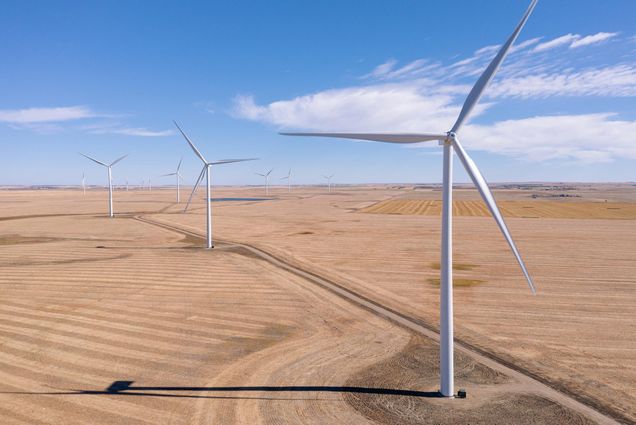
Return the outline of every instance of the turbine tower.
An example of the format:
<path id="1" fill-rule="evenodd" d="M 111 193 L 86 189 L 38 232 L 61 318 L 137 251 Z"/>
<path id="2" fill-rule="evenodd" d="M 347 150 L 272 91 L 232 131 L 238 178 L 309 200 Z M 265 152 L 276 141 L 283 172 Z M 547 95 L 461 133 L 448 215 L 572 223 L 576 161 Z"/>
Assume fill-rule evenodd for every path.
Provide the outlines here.
<path id="1" fill-rule="evenodd" d="M 291 178 L 292 172 L 291 168 L 290 168 L 287 176 L 281 177 L 281 180 L 283 180 L 287 179 L 288 187 L 288 193 L 292 192 L 291 191 Z"/>
<path id="2" fill-rule="evenodd" d="M 263 174 L 259 173 L 254 173 L 260 176 L 265 177 L 266 183 L 265 182 L 266 196 L 270 195 L 269 194 L 269 176 L 273 169 L 270 169 L 269 171 Z"/>
<path id="3" fill-rule="evenodd" d="M 87 194 L 86 193 L 85 178 L 85 174 L 83 171 L 82 176 L 82 183 L 83 195 Z"/>
<path id="4" fill-rule="evenodd" d="M 114 217 L 113 209 L 112 190 L 112 167 L 117 163 L 129 155 L 127 154 L 121 157 L 109 164 L 104 163 L 82 153 L 79 154 L 83 156 L 94 162 L 107 168 L 108 172 L 108 176 L 109 198 L 109 217 Z"/>
<path id="5" fill-rule="evenodd" d="M 176 180 L 177 195 L 176 196 L 176 203 L 179 204 L 180 202 L 180 180 L 183 180 L 183 176 L 179 172 L 182 161 L 182 158 L 181 158 L 176 169 L 176 172 L 162 175 L 161 177 L 171 176 L 175 176 Z"/>
<path id="6" fill-rule="evenodd" d="M 208 162 L 196 147 L 190 139 L 183 131 L 175 121 L 173 121 L 176 126 L 198 158 L 203 162 L 203 167 L 191 193 L 187 204 L 184 210 L 184 214 L 187 211 L 193 196 L 204 176 L 206 177 L 206 207 L 207 211 L 206 226 L 207 230 L 206 245 L 208 249 L 213 248 L 212 234 L 211 197 L 210 188 L 211 178 L 210 174 L 212 165 L 215 165 L 254 160 L 258 158 L 234 159 L 225 159 L 212 162 Z"/>
<path id="7" fill-rule="evenodd" d="M 477 103 L 503 61 L 536 5 L 538 0 L 532 0 L 526 12 L 513 32 L 472 88 L 465 101 L 457 119 L 451 129 L 446 134 L 424 134 L 384 133 L 380 134 L 364 133 L 280 133 L 292 136 L 320 136 L 405 144 L 432 141 L 438 141 L 443 148 L 443 176 L 442 221 L 440 308 L 440 391 L 443 396 L 450 397 L 454 396 L 453 327 L 452 248 L 452 162 L 453 152 L 456 154 L 488 207 L 510 247 L 526 279 L 530 289 L 535 295 L 535 289 L 531 278 L 513 240 L 492 194 L 484 178 L 474 162 L 460 143 L 458 133 Z"/>
<path id="8" fill-rule="evenodd" d="M 331 178 L 335 175 L 333 174 L 332 174 L 328 176 L 324 175 L 322 176 L 327 180 L 328 184 L 328 191 L 330 194 L 331 190 Z"/>

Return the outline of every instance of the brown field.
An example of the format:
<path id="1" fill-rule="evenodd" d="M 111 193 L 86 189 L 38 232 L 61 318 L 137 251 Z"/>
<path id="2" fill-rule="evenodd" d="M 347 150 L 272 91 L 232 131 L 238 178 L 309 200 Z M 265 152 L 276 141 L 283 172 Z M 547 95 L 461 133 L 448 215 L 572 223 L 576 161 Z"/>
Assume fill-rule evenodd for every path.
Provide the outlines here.
<path id="1" fill-rule="evenodd" d="M 136 216 L 203 235 L 203 200 L 198 198 L 192 212 L 183 215 L 173 202 L 173 189 L 115 193 L 116 219 L 105 218 L 106 192 L 94 189 L 84 197 L 76 190 L 0 191 L 0 424 L 88 423 L 388 423 L 592 423 L 603 420 L 572 408 L 563 400 L 546 396 L 512 375 L 461 352 L 456 353 L 457 388 L 468 388 L 467 400 L 441 400 L 430 396 L 437 390 L 437 346 L 434 341 L 340 297 L 303 276 L 269 262 L 230 242 L 246 243 L 434 328 L 438 318 L 439 220 L 436 216 L 361 213 L 388 200 L 412 197 L 418 203 L 440 196 L 435 189 L 355 187 L 337 188 L 329 195 L 321 188 L 298 188 L 290 195 L 278 188 L 270 201 L 213 202 L 216 249 L 202 250 L 200 238 L 136 220 Z M 627 185 L 567 190 L 582 197 L 562 200 L 526 199 L 530 191 L 509 188 L 495 194 L 504 201 L 525 203 L 542 211 L 541 219 L 526 219 L 505 210 L 504 214 L 538 287 L 538 296 L 532 298 L 493 220 L 476 213 L 455 218 L 456 276 L 459 282 L 482 281 L 471 285 L 455 285 L 456 338 L 460 341 L 589 404 L 605 415 L 626 423 L 636 420 L 636 322 L 636 220 L 590 217 L 588 206 L 606 198 L 632 212 L 635 189 Z M 222 188 L 215 191 L 217 197 L 261 197 L 260 188 Z M 459 189 L 457 198 L 479 211 L 474 192 Z"/>

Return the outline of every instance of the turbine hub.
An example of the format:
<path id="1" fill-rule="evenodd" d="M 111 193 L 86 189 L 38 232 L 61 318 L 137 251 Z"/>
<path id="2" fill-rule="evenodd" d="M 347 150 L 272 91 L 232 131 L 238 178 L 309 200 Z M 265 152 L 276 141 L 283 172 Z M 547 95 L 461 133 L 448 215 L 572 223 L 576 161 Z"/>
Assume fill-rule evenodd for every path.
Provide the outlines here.
<path id="1" fill-rule="evenodd" d="M 456 133 L 451 131 L 447 132 L 447 139 L 448 141 L 452 141 L 456 140 Z"/>

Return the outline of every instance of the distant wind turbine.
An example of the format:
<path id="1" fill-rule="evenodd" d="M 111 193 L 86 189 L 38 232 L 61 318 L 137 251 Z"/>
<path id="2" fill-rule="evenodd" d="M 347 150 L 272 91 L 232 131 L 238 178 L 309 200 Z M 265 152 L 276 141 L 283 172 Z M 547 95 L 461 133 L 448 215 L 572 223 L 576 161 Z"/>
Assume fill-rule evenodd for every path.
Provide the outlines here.
<path id="1" fill-rule="evenodd" d="M 176 172 L 162 175 L 161 177 L 171 176 L 175 176 L 176 180 L 176 190 L 177 188 L 176 203 L 179 204 L 180 202 L 180 180 L 183 180 L 183 176 L 180 173 L 180 167 L 182 162 L 182 158 L 181 158 L 176 169 Z"/>
<path id="2" fill-rule="evenodd" d="M 150 191 L 152 190 L 151 177 L 148 177 L 148 190 Z"/>
<path id="3" fill-rule="evenodd" d="M 205 174 L 206 180 L 206 196 L 207 218 L 206 220 L 207 236 L 206 246 L 208 249 L 213 248 L 212 234 L 211 197 L 210 187 L 211 183 L 211 168 L 213 165 L 217 165 L 254 160 L 258 158 L 232 159 L 224 159 L 212 162 L 208 162 L 205 158 L 195 146 L 188 136 L 187 136 L 175 121 L 173 121 L 175 125 L 183 136 L 195 154 L 203 163 L 203 167 L 190 195 L 188 202 L 184 210 L 186 213 L 194 194 L 202 180 Z"/>
<path id="4" fill-rule="evenodd" d="M 273 170 L 274 169 L 270 169 L 269 171 L 263 174 L 261 173 L 254 173 L 260 176 L 265 177 L 265 181 L 266 196 L 270 195 L 269 194 L 269 176 Z"/>
<path id="5" fill-rule="evenodd" d="M 112 185 L 112 170 L 111 170 L 114 165 L 129 155 L 127 154 L 117 159 L 109 164 L 104 163 L 82 153 L 79 154 L 83 156 L 94 162 L 107 168 L 108 172 L 108 176 L 109 198 L 109 216 L 114 217 L 113 209 L 112 190 L 113 192 Z"/>
<path id="6" fill-rule="evenodd" d="M 285 135 L 298 136 L 313 136 L 343 138 L 405 144 L 432 141 L 438 141 L 443 147 L 443 180 L 442 235 L 440 281 L 440 391 L 443 396 L 452 397 L 454 393 L 453 335 L 452 240 L 452 154 L 456 153 L 497 223 L 519 264 L 531 291 L 535 295 L 535 287 L 508 229 L 492 194 L 484 178 L 474 162 L 459 142 L 458 133 L 477 103 L 503 61 L 536 5 L 538 0 L 532 0 L 520 22 L 472 88 L 468 95 L 456 121 L 449 132 L 441 134 L 411 134 L 395 133 L 391 134 L 353 133 L 280 133 Z"/>
<path id="7" fill-rule="evenodd" d="M 83 171 L 82 176 L 82 183 L 83 195 L 87 194 L 86 193 L 85 178 L 85 174 Z"/>
<path id="8" fill-rule="evenodd" d="M 328 176 L 324 175 L 322 176 L 327 180 L 328 184 L 328 191 L 330 194 L 331 190 L 331 178 L 335 175 L 333 174 L 332 174 Z"/>
<path id="9" fill-rule="evenodd" d="M 291 180 L 292 172 L 291 168 L 290 168 L 287 176 L 281 177 L 281 180 L 287 179 L 288 187 L 288 193 L 292 192 L 291 191 Z"/>

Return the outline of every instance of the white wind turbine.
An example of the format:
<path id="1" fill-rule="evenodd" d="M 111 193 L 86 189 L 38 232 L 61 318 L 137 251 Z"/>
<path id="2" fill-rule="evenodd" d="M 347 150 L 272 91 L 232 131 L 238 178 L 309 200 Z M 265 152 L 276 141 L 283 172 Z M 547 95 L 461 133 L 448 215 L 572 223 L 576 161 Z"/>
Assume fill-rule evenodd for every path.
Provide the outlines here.
<path id="1" fill-rule="evenodd" d="M 269 176 L 273 170 L 274 169 L 270 169 L 269 171 L 263 174 L 261 173 L 254 173 L 260 176 L 265 177 L 266 182 L 265 186 L 266 192 L 266 196 L 270 195 L 269 194 Z"/>
<path id="2" fill-rule="evenodd" d="M 292 192 L 291 191 L 291 180 L 292 172 L 291 168 L 290 168 L 287 176 L 281 177 L 281 180 L 287 179 L 288 187 L 288 193 Z"/>
<path id="3" fill-rule="evenodd" d="M 225 159 L 212 162 L 207 161 L 189 138 L 183 131 L 176 122 L 173 121 L 176 126 L 196 155 L 203 163 L 203 167 L 190 195 L 188 202 L 184 210 L 185 213 L 189 206 L 193 196 L 203 178 L 204 174 L 206 178 L 206 202 L 207 212 L 206 227 L 207 229 L 206 248 L 213 248 L 212 236 L 211 195 L 210 191 L 211 177 L 211 167 L 215 165 L 254 160 L 258 158 L 234 159 Z"/>
<path id="4" fill-rule="evenodd" d="M 112 167 L 117 163 L 126 157 L 128 154 L 121 157 L 109 164 L 104 163 L 82 153 L 79 154 L 83 156 L 94 162 L 107 168 L 108 172 L 109 202 L 109 216 L 114 217 L 113 209 L 112 190 Z"/>
<path id="5" fill-rule="evenodd" d="M 177 190 L 176 203 L 180 203 L 180 181 L 183 180 L 183 176 L 180 173 L 180 167 L 182 162 L 182 158 L 181 158 L 176 169 L 176 172 L 162 175 L 161 177 L 171 176 L 175 176 L 176 180 L 176 186 Z"/>
<path id="6" fill-rule="evenodd" d="M 442 224 L 440 309 L 440 391 L 443 396 L 452 397 L 454 393 L 453 370 L 453 330 L 452 263 L 452 153 L 456 153 L 497 223 L 519 264 L 531 291 L 535 295 L 535 289 L 531 278 L 511 236 L 493 196 L 484 178 L 474 162 L 459 142 L 458 133 L 506 56 L 536 5 L 537 0 L 533 0 L 516 28 L 474 85 L 467 97 L 459 115 L 451 130 L 444 134 L 408 134 L 398 133 L 390 134 L 350 133 L 280 133 L 285 135 L 333 137 L 394 143 L 414 143 L 430 141 L 438 141 L 443 147 L 443 191 Z"/>
<path id="7" fill-rule="evenodd" d="M 327 180 L 328 184 L 328 191 L 330 194 L 331 190 L 331 180 L 334 175 L 335 174 L 332 174 L 328 176 L 324 175 L 322 176 Z"/>
<path id="8" fill-rule="evenodd" d="M 83 195 L 87 194 L 86 193 L 85 178 L 85 174 L 83 171 L 82 176 L 82 183 Z"/>

